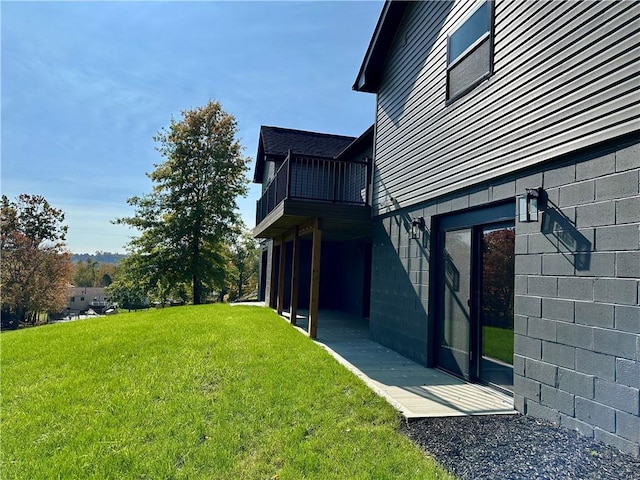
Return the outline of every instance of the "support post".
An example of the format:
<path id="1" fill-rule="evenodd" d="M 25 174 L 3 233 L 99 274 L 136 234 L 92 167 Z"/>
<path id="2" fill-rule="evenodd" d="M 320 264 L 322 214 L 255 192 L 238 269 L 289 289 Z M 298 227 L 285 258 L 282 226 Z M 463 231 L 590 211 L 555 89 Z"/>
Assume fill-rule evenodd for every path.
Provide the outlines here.
<path id="1" fill-rule="evenodd" d="M 296 225 L 294 232 L 293 242 L 292 261 L 291 290 L 290 315 L 290 322 L 292 325 L 296 325 L 297 315 L 298 293 L 299 275 L 299 253 L 300 247 L 299 234 L 299 229 Z"/>
<path id="2" fill-rule="evenodd" d="M 280 246 L 279 269 L 278 277 L 277 310 L 278 315 L 282 315 L 283 310 L 284 298 L 285 269 L 286 251 L 286 247 L 285 238 L 283 234 L 280 239 Z"/>
<path id="3" fill-rule="evenodd" d="M 320 219 L 316 218 L 313 225 L 312 258 L 311 279 L 309 317 L 309 325 L 308 329 L 310 338 L 317 338 L 317 337 L 319 302 L 319 290 L 321 247 L 321 242 L 322 232 L 320 226 Z"/>
<path id="4" fill-rule="evenodd" d="M 268 255 L 270 259 L 269 263 L 270 265 L 268 292 L 267 295 L 268 307 L 272 308 L 276 308 L 276 244 L 274 240 L 271 240 L 270 256 Z"/>

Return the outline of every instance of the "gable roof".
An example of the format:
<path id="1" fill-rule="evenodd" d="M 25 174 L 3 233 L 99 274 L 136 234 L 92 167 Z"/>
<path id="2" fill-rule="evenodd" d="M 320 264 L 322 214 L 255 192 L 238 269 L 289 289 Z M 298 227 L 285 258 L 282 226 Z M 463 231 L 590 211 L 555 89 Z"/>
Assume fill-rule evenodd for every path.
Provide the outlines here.
<path id="1" fill-rule="evenodd" d="M 333 158 L 341 152 L 354 141 L 355 137 L 330 134 L 268 126 L 261 126 L 259 142 L 253 181 L 261 184 L 263 175 L 265 161 L 267 156 L 271 160 L 280 160 L 286 157 L 289 149 L 298 154 L 319 157 Z"/>
<path id="2" fill-rule="evenodd" d="M 342 151 L 336 156 L 336 160 L 348 160 L 359 153 L 373 148 L 374 136 L 374 131 L 375 124 L 373 124 Z"/>
<path id="3" fill-rule="evenodd" d="M 386 0 L 381 13 L 357 77 L 353 86 L 353 90 L 372 93 L 376 93 L 382 78 L 382 71 L 384 62 L 391 47 L 393 40 L 409 2 L 405 1 L 398 1 Z"/>

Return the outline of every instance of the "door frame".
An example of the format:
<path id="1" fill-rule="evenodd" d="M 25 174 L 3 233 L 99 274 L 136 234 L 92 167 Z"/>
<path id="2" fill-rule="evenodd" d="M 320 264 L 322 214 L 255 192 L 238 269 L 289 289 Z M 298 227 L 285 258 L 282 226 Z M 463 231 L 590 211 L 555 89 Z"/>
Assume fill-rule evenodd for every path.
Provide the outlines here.
<path id="1" fill-rule="evenodd" d="M 431 269 L 430 310 L 434 313 L 429 332 L 431 339 L 429 343 L 431 352 L 430 363 L 435 367 L 457 376 L 455 373 L 444 368 L 439 364 L 440 328 L 443 322 L 444 278 L 444 265 L 441 259 L 441 254 L 444 243 L 444 232 L 449 231 L 471 229 L 471 244 L 470 248 L 471 262 L 470 280 L 471 284 L 470 312 L 471 322 L 469 330 L 469 346 L 470 356 L 468 368 L 469 376 L 468 381 L 482 383 L 480 378 L 480 362 L 482 355 L 480 342 L 481 330 L 478 311 L 480 307 L 480 293 L 482 273 L 478 267 L 481 263 L 482 253 L 482 246 L 478 239 L 478 231 L 484 226 L 509 222 L 515 222 L 516 205 L 515 201 L 511 200 L 482 207 L 440 215 L 433 218 L 432 229 L 432 247 L 431 252 L 432 264 L 436 267 Z"/>

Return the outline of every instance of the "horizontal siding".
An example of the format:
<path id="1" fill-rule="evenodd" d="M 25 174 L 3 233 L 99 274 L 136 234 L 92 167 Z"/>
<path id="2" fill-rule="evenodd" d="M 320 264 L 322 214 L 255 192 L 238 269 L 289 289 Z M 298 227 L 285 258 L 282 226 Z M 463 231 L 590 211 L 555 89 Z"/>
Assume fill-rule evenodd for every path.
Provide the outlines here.
<path id="1" fill-rule="evenodd" d="M 453 5 L 441 2 L 411 4 L 386 64 L 385 75 L 378 96 L 374 190 L 374 209 L 379 212 L 381 204 L 390 207 L 387 196 L 393 197 L 397 206 L 403 207 L 550 159 L 556 156 L 638 129 L 640 112 L 639 39 L 639 4 L 632 2 L 523 2 L 496 0 L 494 75 L 470 93 L 446 106 L 446 36 L 474 9 L 474 2 L 457 2 Z"/>

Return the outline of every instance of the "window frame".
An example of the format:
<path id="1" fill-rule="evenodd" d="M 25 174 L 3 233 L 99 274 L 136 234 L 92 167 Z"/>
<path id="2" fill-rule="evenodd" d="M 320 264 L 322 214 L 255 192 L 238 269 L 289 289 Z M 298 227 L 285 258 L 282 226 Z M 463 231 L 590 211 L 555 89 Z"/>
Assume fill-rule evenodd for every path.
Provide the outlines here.
<path id="1" fill-rule="evenodd" d="M 494 50 L 495 28 L 495 11 L 494 0 L 485 0 L 478 3 L 473 10 L 461 21 L 460 21 L 452 32 L 447 34 L 446 43 L 446 106 L 464 96 L 476 87 L 494 74 Z M 487 39 L 489 42 L 489 71 L 481 76 L 455 95 L 451 97 L 450 88 L 450 71 L 457 66 L 478 49 Z M 450 59 L 451 39 L 470 18 L 486 4 L 487 5 L 489 18 L 489 30 L 485 32 L 463 51 L 452 61 Z"/>

